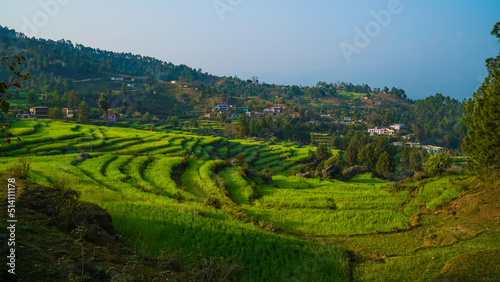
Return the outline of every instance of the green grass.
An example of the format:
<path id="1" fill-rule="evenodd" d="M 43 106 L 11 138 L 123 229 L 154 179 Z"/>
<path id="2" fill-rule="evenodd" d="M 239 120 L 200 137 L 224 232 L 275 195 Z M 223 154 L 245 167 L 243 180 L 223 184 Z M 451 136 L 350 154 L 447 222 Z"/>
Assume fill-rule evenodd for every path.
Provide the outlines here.
<path id="1" fill-rule="evenodd" d="M 460 261 L 473 262 L 483 254 L 495 262 L 495 257 L 486 251 L 491 247 L 500 248 L 500 239 L 495 226 L 483 232 L 475 231 L 470 222 L 459 218 L 446 225 L 440 219 L 432 218 L 434 211 L 446 206 L 449 201 L 463 194 L 459 184 L 462 176 L 448 176 L 437 179 L 427 179 L 410 184 L 416 189 L 394 193 L 388 192 L 385 187 L 390 182 L 374 178 L 369 174 L 357 175 L 348 182 L 313 177 L 308 179 L 284 175 L 287 170 L 308 157 L 313 148 L 289 143 L 270 144 L 265 142 L 246 140 L 227 140 L 217 137 L 205 137 L 178 131 L 170 131 L 166 134 L 132 129 L 83 125 L 46 120 L 28 121 L 24 120 L 14 126 L 24 141 L 20 143 L 6 145 L 0 160 L 0 170 L 5 170 L 15 162 L 18 156 L 23 156 L 33 165 L 28 179 L 46 185 L 60 183 L 78 191 L 82 199 L 105 208 L 112 216 L 114 226 L 125 240 L 145 246 L 148 252 L 155 254 L 176 251 L 186 255 L 221 256 L 232 257 L 236 263 L 244 266 L 242 281 L 345 281 L 349 279 L 356 281 L 426 281 L 439 275 L 447 264 L 449 271 L 442 272 L 443 277 L 460 277 Z M 210 159 L 209 151 L 235 158 L 239 153 L 243 154 L 248 165 L 257 171 L 268 167 L 276 173 L 271 184 L 264 184 L 255 174 L 252 178 L 240 176 L 239 167 L 226 166 L 216 173 L 215 169 L 225 164 L 224 160 Z M 429 234 L 448 234 L 442 238 L 453 238 L 445 247 L 431 242 Z M 76 157 L 82 150 L 88 150 L 94 158 L 75 164 Z M 411 227 L 411 222 L 419 210 L 424 212 L 421 227 Z M 356 264 L 346 264 L 349 256 L 344 247 L 362 257 Z M 220 209 L 205 205 L 206 198 L 217 198 L 223 203 Z M 468 237 L 449 231 L 459 229 L 470 230 Z M 372 259 L 373 256 L 385 256 L 385 263 Z M 34 154 L 59 154 L 56 156 L 43 156 Z M 185 154 L 193 151 L 197 156 Z"/>
<path id="2" fill-rule="evenodd" d="M 147 168 L 144 172 L 144 179 L 155 186 L 163 190 L 168 197 L 174 198 L 176 193 L 181 193 L 185 197 L 189 197 L 188 194 L 183 191 L 181 191 L 177 185 L 171 177 L 172 169 L 180 165 L 184 162 L 184 158 L 178 157 L 168 158 L 155 159 Z"/>
<path id="3" fill-rule="evenodd" d="M 249 184 L 239 173 L 238 167 L 229 167 L 231 168 L 226 168 L 220 171 L 219 174 L 222 177 L 227 180 L 227 189 L 229 193 L 229 196 L 233 202 L 239 205 L 246 204 L 250 203 L 249 198 L 253 195 L 253 191 Z"/>

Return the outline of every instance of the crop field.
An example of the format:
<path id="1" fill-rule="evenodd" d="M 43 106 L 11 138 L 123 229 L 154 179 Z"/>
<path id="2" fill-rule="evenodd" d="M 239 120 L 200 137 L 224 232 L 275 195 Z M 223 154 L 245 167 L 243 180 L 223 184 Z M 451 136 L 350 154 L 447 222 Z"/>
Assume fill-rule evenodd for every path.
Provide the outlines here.
<path id="1" fill-rule="evenodd" d="M 391 236 L 402 236 L 415 227 L 414 217 L 423 210 L 435 210 L 462 194 L 459 176 L 422 180 L 413 184 L 414 190 L 391 191 L 387 187 L 390 182 L 374 178 L 371 174 L 358 175 L 346 182 L 315 177 L 307 178 L 286 175 L 287 170 L 308 157 L 315 148 L 293 144 L 243 140 L 228 140 L 218 137 L 200 136 L 179 131 L 154 132 L 120 128 L 73 124 L 47 120 L 23 120 L 14 124 L 12 132 L 23 140 L 19 143 L 6 144 L 0 153 L 0 166 L 3 174 L 20 156 L 32 163 L 29 180 L 45 185 L 59 184 L 78 191 L 82 200 L 97 204 L 108 211 L 118 232 L 131 243 L 138 242 L 152 254 L 159 254 L 163 252 L 200 253 L 204 256 L 227 256 L 244 267 L 242 281 L 318 281 L 377 280 L 375 273 L 386 280 L 408 280 L 408 272 L 392 276 L 390 272 L 403 265 L 414 267 L 409 273 L 415 274 L 419 268 L 426 267 L 430 255 L 437 256 L 434 250 L 416 252 L 413 258 L 409 252 L 420 248 L 422 244 L 415 242 L 393 252 L 403 255 L 388 259 L 387 268 L 372 261 L 364 261 L 353 268 L 347 250 L 361 252 L 357 246 L 367 245 L 363 251 L 370 255 L 370 246 L 376 248 Z M 416 276 L 424 279 L 436 276 L 448 260 L 473 248 L 469 246 L 462 248 L 450 248 L 437 259 L 439 263 Z M 259 170 L 269 168 L 276 173 L 267 185 L 257 176 L 246 175 L 244 169 L 228 159 L 241 159 L 241 154 L 246 166 Z M 77 163 L 76 156 L 86 151 L 93 157 Z M 493 240 L 493 235 L 484 234 L 485 240 Z"/>

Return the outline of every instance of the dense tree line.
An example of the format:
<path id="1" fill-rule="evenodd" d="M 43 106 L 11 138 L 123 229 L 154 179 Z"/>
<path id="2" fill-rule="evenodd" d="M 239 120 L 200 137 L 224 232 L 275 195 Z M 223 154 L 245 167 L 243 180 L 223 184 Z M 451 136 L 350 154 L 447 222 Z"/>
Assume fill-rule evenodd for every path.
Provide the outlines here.
<path id="1" fill-rule="evenodd" d="M 202 72 L 201 69 L 196 70 L 184 65 L 176 65 L 150 57 L 125 53 L 112 52 L 84 46 L 80 44 L 73 44 L 71 41 L 62 39 L 57 41 L 31 38 L 26 38 L 22 33 L 18 33 L 5 27 L 0 26 L 0 50 L 4 53 L 8 53 L 14 52 L 29 58 L 28 65 L 28 69 L 34 78 L 42 72 L 56 77 L 61 75 L 72 78 L 87 78 L 100 72 L 118 72 L 137 76 L 148 75 L 160 80 L 168 81 L 173 80 L 200 81 L 207 83 L 214 81 L 215 77 Z"/>
<path id="2" fill-rule="evenodd" d="M 245 116 L 241 116 L 237 118 L 236 131 L 236 138 L 259 137 L 263 137 L 267 139 L 274 137 L 280 140 L 292 141 L 305 144 L 309 143 L 311 139 L 309 131 L 306 125 L 300 122 L 300 120 L 288 118 L 286 119 L 273 119 L 269 116 L 261 119 L 252 119 Z"/>

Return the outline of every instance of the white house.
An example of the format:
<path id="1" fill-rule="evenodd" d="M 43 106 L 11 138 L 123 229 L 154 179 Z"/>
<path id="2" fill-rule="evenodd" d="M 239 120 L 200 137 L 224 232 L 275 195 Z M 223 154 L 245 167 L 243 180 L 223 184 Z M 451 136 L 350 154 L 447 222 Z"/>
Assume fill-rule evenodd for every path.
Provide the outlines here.
<path id="1" fill-rule="evenodd" d="M 391 125 L 390 128 L 391 128 L 398 131 L 405 127 L 405 125 L 403 124 L 393 124 L 395 125 Z"/>

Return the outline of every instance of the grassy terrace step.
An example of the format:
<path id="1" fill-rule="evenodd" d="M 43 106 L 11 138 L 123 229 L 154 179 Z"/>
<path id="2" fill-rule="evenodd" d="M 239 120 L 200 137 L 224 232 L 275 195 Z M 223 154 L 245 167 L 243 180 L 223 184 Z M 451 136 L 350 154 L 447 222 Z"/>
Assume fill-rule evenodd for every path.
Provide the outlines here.
<path id="1" fill-rule="evenodd" d="M 133 156 L 118 156 L 118 157 L 108 164 L 104 172 L 104 175 L 107 179 L 107 181 L 114 182 L 121 182 L 125 181 L 128 177 L 127 175 L 122 172 L 121 167 L 122 167 L 126 164 L 131 161 L 132 157 Z"/>
<path id="2" fill-rule="evenodd" d="M 227 184 L 227 189 L 229 193 L 229 196 L 233 202 L 239 205 L 246 204 L 250 203 L 249 199 L 253 196 L 253 191 L 249 184 L 239 173 L 238 167 L 229 167 L 221 170 L 218 174 L 226 180 Z"/>
<path id="3" fill-rule="evenodd" d="M 241 144 L 238 145 L 230 149 L 229 150 L 229 154 L 231 157 L 235 157 L 237 155 L 241 153 L 243 153 L 244 149 L 248 146 Z"/>
<path id="4" fill-rule="evenodd" d="M 181 176 L 181 182 L 183 186 L 183 190 L 193 195 L 197 199 L 202 199 L 208 197 L 208 193 L 203 189 L 199 185 L 201 178 L 200 179 L 199 169 L 203 162 L 204 161 L 190 161 L 185 171 Z"/>
<path id="5" fill-rule="evenodd" d="M 164 191 L 165 195 L 173 199 L 177 193 L 181 194 L 183 198 L 194 198 L 191 194 L 187 193 L 178 188 L 175 182 L 171 177 L 172 172 L 173 168 L 180 166 L 186 160 L 181 157 L 175 157 L 171 158 L 166 158 L 156 159 L 148 166 L 144 172 L 144 179 L 153 185 Z"/>
<path id="6" fill-rule="evenodd" d="M 199 145 L 197 146 L 193 149 L 193 153 L 197 155 L 197 156 L 201 156 L 203 154 L 202 150 L 203 152 L 203 148 Z"/>
<path id="7" fill-rule="evenodd" d="M 109 152 L 116 151 L 122 149 L 123 149 L 128 146 L 130 146 L 144 142 L 138 137 L 132 137 L 130 138 L 116 138 L 105 141 L 105 145 L 103 147 L 99 148 L 98 147 L 98 151 L 103 152 Z"/>
<path id="8" fill-rule="evenodd" d="M 108 165 L 113 161 L 117 159 L 115 155 L 104 155 L 96 157 L 86 160 L 77 166 L 89 177 L 96 181 L 100 184 L 113 190 L 117 188 L 108 184 L 108 180 L 104 173 Z"/>
<path id="9" fill-rule="evenodd" d="M 274 160 L 276 161 L 269 162 L 264 164 L 258 165 L 254 167 L 256 170 L 260 170 L 264 168 L 269 167 L 271 169 L 276 166 L 279 166 L 281 162 L 280 160 Z"/>
<path id="10" fill-rule="evenodd" d="M 261 165 L 272 162 L 278 160 L 283 160 L 284 158 L 282 156 L 278 155 L 271 155 L 268 157 L 260 157 L 254 162 L 252 163 L 255 165 Z"/>
<path id="11" fill-rule="evenodd" d="M 199 138 L 194 138 L 192 137 L 189 141 L 184 143 L 183 145 L 184 149 L 185 149 L 189 152 L 193 152 L 195 147 L 197 146 L 200 140 Z"/>
<path id="12" fill-rule="evenodd" d="M 171 146 L 169 142 L 170 141 L 149 141 L 151 142 L 146 142 L 127 146 L 123 149 L 115 151 L 117 153 L 127 153 L 131 154 L 136 153 L 143 153 L 161 149 L 167 148 Z"/>
<path id="13" fill-rule="evenodd" d="M 228 147 L 222 147 L 218 149 L 217 148 L 216 152 L 224 156 L 228 156 L 226 155 L 230 152 L 229 151 Z"/>
<path id="14" fill-rule="evenodd" d="M 170 144 L 169 146 L 165 148 L 155 149 L 149 152 L 150 155 L 157 155 L 176 154 L 181 154 L 186 153 L 188 152 L 184 150 L 182 146 L 173 146 Z"/>

